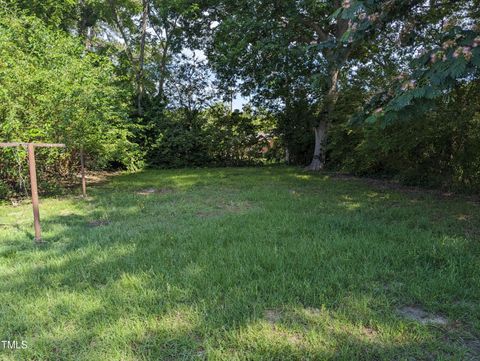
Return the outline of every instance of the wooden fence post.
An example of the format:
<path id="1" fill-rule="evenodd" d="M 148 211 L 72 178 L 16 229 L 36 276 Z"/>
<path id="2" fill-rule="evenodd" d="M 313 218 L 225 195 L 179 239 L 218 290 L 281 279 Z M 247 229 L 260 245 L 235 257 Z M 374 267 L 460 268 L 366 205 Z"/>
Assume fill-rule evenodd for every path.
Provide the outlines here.
<path id="1" fill-rule="evenodd" d="M 40 224 L 39 203 L 37 183 L 36 167 L 35 154 L 35 148 L 33 143 L 29 143 L 27 147 L 28 151 L 29 171 L 30 175 L 31 191 L 32 202 L 34 219 L 35 239 L 36 242 L 41 242 L 41 228 Z"/>
<path id="2" fill-rule="evenodd" d="M 56 144 L 36 143 L 14 142 L 0 142 L 0 148 L 13 147 L 19 147 L 17 146 L 27 147 L 28 153 L 29 170 L 30 176 L 31 192 L 33 211 L 34 219 L 35 241 L 41 244 L 41 228 L 40 223 L 39 202 L 37 180 L 36 168 L 35 153 L 35 147 L 56 148 L 65 148 L 65 144 Z"/>
<path id="3" fill-rule="evenodd" d="M 80 151 L 81 170 L 82 184 L 82 193 L 84 198 L 86 198 L 87 197 L 86 186 L 85 164 L 83 146 Z"/>

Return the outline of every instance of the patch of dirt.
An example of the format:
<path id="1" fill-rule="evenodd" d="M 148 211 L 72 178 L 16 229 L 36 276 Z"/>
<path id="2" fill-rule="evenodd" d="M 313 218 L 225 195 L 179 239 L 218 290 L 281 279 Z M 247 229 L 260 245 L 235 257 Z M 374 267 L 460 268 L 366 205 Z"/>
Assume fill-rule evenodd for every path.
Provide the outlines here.
<path id="1" fill-rule="evenodd" d="M 317 316 L 321 315 L 322 311 L 320 309 L 312 307 L 309 307 L 305 308 L 305 313 L 309 315 L 310 316 Z"/>
<path id="2" fill-rule="evenodd" d="M 405 306 L 397 309 L 398 314 L 405 318 L 419 323 L 425 325 L 429 324 L 434 325 L 448 325 L 448 320 L 442 316 L 438 315 L 431 314 L 427 312 L 421 308 L 417 306 Z"/>
<path id="3" fill-rule="evenodd" d="M 200 358 L 204 358 L 206 354 L 206 351 L 201 347 L 199 348 L 198 348 L 196 352 L 196 356 Z"/>
<path id="4" fill-rule="evenodd" d="M 468 354 L 471 358 L 467 358 L 467 360 L 480 360 L 480 339 L 475 335 L 475 331 L 472 330 L 468 325 L 464 324 L 460 321 L 456 320 L 456 321 L 449 323 L 448 327 L 446 328 L 444 333 L 443 338 L 446 343 L 450 343 L 456 346 L 460 346 L 466 349 Z"/>
<path id="5" fill-rule="evenodd" d="M 290 344 L 298 347 L 303 345 L 303 336 L 300 334 L 296 333 L 292 334 L 288 333 L 281 333 L 280 336 L 283 336 L 286 340 Z"/>
<path id="6" fill-rule="evenodd" d="M 278 310 L 272 309 L 268 309 L 263 312 L 263 317 L 271 326 L 272 336 L 277 339 L 281 339 L 285 341 L 291 345 L 296 347 L 300 347 L 303 345 L 304 339 L 303 335 L 299 333 L 295 332 L 288 332 L 282 329 L 279 324 L 283 317 L 282 312 Z"/>
<path id="7" fill-rule="evenodd" d="M 152 188 L 147 188 L 149 189 L 145 189 L 135 192 L 135 193 L 139 195 L 148 195 L 156 193 L 156 189 Z"/>
<path id="8" fill-rule="evenodd" d="M 217 215 L 219 215 L 218 214 L 214 212 L 204 211 L 198 211 L 200 212 L 196 212 L 196 215 L 201 218 L 206 218 L 213 217 Z"/>
<path id="9" fill-rule="evenodd" d="M 219 207 L 229 212 L 235 213 L 250 209 L 252 207 L 250 203 L 245 201 L 242 201 L 238 202 L 230 202 L 222 204 Z"/>
<path id="10" fill-rule="evenodd" d="M 138 195 L 145 195 L 143 196 L 154 194 L 164 194 L 171 193 L 172 191 L 172 189 L 166 188 L 159 188 L 161 189 L 153 188 L 149 188 L 141 190 L 134 192 Z"/>
<path id="11" fill-rule="evenodd" d="M 399 281 L 392 281 L 392 282 L 384 284 L 383 287 L 384 290 L 389 291 L 393 291 L 401 289 L 404 285 L 404 283 Z"/>
<path id="12" fill-rule="evenodd" d="M 89 185 L 94 185 L 103 184 L 109 181 L 111 177 L 120 175 L 124 172 L 118 171 L 119 172 L 95 171 L 86 171 L 87 194 Z M 64 187 L 67 188 L 78 188 L 81 183 L 81 174 L 77 174 L 67 177 L 63 177 L 57 181 Z"/>
<path id="13" fill-rule="evenodd" d="M 467 214 L 458 214 L 456 218 L 458 219 L 456 220 L 463 221 L 467 221 L 471 219 L 472 217 L 471 215 Z"/>
<path id="14" fill-rule="evenodd" d="M 268 309 L 264 311 L 264 317 L 269 323 L 274 324 L 280 321 L 282 317 L 282 315 L 280 311 L 272 309 Z"/>
<path id="15" fill-rule="evenodd" d="M 372 339 L 377 337 L 378 333 L 377 331 L 370 327 L 363 327 L 362 326 L 361 333 L 367 337 L 367 338 Z"/>
<path id="16" fill-rule="evenodd" d="M 23 200 L 19 199 L 11 198 L 10 201 L 12 206 L 15 207 L 19 207 L 17 206 L 21 205 L 21 201 Z"/>
<path id="17" fill-rule="evenodd" d="M 106 220 L 92 220 L 94 221 L 90 221 L 87 223 L 88 227 L 93 228 L 105 226 L 110 224 L 110 221 Z"/>

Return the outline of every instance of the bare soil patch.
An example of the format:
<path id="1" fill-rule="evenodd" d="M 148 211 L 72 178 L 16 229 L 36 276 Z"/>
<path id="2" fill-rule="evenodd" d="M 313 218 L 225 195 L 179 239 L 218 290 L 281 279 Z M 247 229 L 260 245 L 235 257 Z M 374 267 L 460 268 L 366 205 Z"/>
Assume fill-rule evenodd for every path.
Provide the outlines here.
<path id="1" fill-rule="evenodd" d="M 373 339 L 377 337 L 378 336 L 378 332 L 374 329 L 370 327 L 365 327 L 367 326 L 363 327 L 362 326 L 361 332 L 365 337 L 369 339 Z"/>
<path id="2" fill-rule="evenodd" d="M 282 317 L 281 312 L 277 310 L 272 309 L 268 309 L 264 311 L 264 317 L 269 323 L 274 324 L 280 321 Z"/>
<path id="3" fill-rule="evenodd" d="M 469 350 L 469 354 L 473 357 L 480 357 L 480 340 L 476 339 L 465 339 L 463 340 L 462 341 L 463 345 Z"/>
<path id="4" fill-rule="evenodd" d="M 167 194 L 173 192 L 173 190 L 169 188 L 148 188 L 140 190 L 134 193 L 138 194 L 136 195 L 141 195 L 146 196 L 154 194 Z"/>
<path id="5" fill-rule="evenodd" d="M 419 323 L 425 325 L 429 324 L 436 325 L 447 325 L 449 320 L 440 315 L 431 314 L 427 312 L 420 307 L 416 306 L 405 306 L 397 309 L 398 314 L 405 318 Z"/>
<path id="6" fill-rule="evenodd" d="M 283 316 L 281 311 L 273 309 L 268 309 L 264 311 L 263 317 L 271 326 L 271 336 L 281 340 L 293 346 L 298 347 L 303 347 L 304 339 L 303 335 L 297 332 L 290 332 L 283 329 L 280 325 Z"/>
<path id="7" fill-rule="evenodd" d="M 119 172 L 96 171 L 87 171 L 85 176 L 87 185 L 87 193 L 89 185 L 95 185 L 107 183 L 111 177 L 117 176 L 122 174 L 124 172 L 118 171 Z M 77 174 L 73 175 L 59 178 L 57 182 L 63 187 L 68 189 L 72 188 L 76 188 L 80 187 L 81 181 L 81 174 Z"/>
<path id="8" fill-rule="evenodd" d="M 106 226 L 110 224 L 110 221 L 106 220 L 92 220 L 94 221 L 90 221 L 87 223 L 88 227 L 93 228 L 99 227 Z"/>

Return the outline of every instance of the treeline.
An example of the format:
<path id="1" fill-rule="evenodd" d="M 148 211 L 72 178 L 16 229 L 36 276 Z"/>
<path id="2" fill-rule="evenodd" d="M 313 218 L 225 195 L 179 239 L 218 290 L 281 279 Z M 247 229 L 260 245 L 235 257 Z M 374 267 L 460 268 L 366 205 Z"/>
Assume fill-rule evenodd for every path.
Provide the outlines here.
<path id="1" fill-rule="evenodd" d="M 405 183 L 475 192 L 480 192 L 480 80 L 480 5 L 478 0 L 445 1 L 403 0 L 268 1 L 240 0 L 88 0 L 47 2 L 39 0 L 0 0 L 0 141 L 66 142 L 68 151 L 44 150 L 38 152 L 39 175 L 44 190 L 62 178 L 75 177 L 79 168 L 78 152 L 85 151 L 89 169 L 138 169 L 149 167 L 231 166 L 286 162 L 314 171 L 326 168 L 362 175 L 395 178 Z M 0 154 L 0 198 L 20 193 L 29 188 L 24 149 L 1 149 Z M 241 92 L 251 103 L 241 111 L 231 111 L 231 100 Z"/>
<path id="2" fill-rule="evenodd" d="M 268 132 L 272 130 L 274 118 L 267 114 L 255 114 L 247 109 L 242 112 L 236 111 L 232 112 L 222 104 L 217 104 L 201 112 L 193 118 L 181 111 L 167 111 L 155 130 L 157 134 L 154 138 L 154 142 L 148 147 L 147 158 L 149 165 L 160 167 L 191 167 L 214 166 L 235 166 L 258 165 L 280 161 L 283 153 L 275 143 L 275 138 Z"/>

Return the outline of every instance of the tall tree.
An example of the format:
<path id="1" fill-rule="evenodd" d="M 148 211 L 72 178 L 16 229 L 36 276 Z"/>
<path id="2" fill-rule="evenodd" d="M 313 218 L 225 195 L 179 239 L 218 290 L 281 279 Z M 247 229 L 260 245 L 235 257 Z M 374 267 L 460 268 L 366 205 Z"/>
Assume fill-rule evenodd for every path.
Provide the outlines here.
<path id="1" fill-rule="evenodd" d="M 174 64 L 169 67 L 169 71 L 171 75 L 166 85 L 166 94 L 170 100 L 169 107 L 183 111 L 188 119 L 192 119 L 196 117 L 202 109 L 205 109 L 212 105 L 216 97 L 217 93 L 213 83 L 213 77 L 206 61 L 198 58 L 195 54 L 189 57 L 183 54 L 175 58 Z"/>
<path id="2" fill-rule="evenodd" d="M 322 2 L 318 0 L 282 1 L 241 0 L 234 2 L 220 1 L 211 13 L 218 15 L 214 20 L 220 23 L 215 29 L 211 55 L 212 61 L 218 64 L 217 69 L 226 79 L 235 76 L 248 85 L 254 83 L 248 91 L 258 90 L 263 86 L 271 88 L 272 83 L 255 81 L 260 77 L 268 78 L 268 74 L 283 74 L 286 70 L 287 59 L 302 53 L 303 65 L 308 69 L 323 68 L 320 72 L 311 73 L 310 81 L 316 84 L 317 119 L 314 125 L 315 141 L 313 159 L 308 168 L 314 171 L 323 168 L 325 163 L 325 146 L 328 132 L 339 95 L 339 79 L 342 73 L 348 72 L 357 65 L 356 60 L 363 57 L 376 46 L 374 42 L 388 29 L 400 28 L 399 36 L 395 37 L 399 47 L 408 45 L 408 38 L 411 34 L 410 28 L 418 21 L 424 23 L 426 18 L 441 19 L 456 6 L 445 1 L 405 0 L 390 0 L 386 1 L 370 0 L 361 1 L 351 0 Z M 438 11 L 440 5 L 445 5 L 445 9 Z M 287 70 L 295 77 L 298 73 Z M 419 33 L 427 28 L 418 28 Z"/>
<path id="3" fill-rule="evenodd" d="M 264 93 L 266 88 L 273 92 L 272 96 L 280 98 L 287 109 L 292 88 L 297 83 L 315 83 L 316 89 L 309 94 L 317 103 L 317 117 L 313 126 L 315 137 L 314 155 L 309 169 L 316 170 L 323 168 L 325 161 L 325 147 L 328 129 L 338 96 L 338 81 L 340 72 L 347 62 L 353 47 L 351 43 L 343 41 L 349 30 L 349 19 L 331 16 L 341 5 L 341 1 L 322 2 L 318 1 L 264 1 L 245 0 L 233 3 L 225 3 L 218 12 L 218 19 L 220 23 L 215 32 L 215 39 L 211 52 L 211 59 L 218 64 L 217 68 L 223 76 L 228 77 L 234 74 L 246 85 L 251 87 L 246 91 Z M 279 78 L 284 78 L 282 89 L 277 87 Z M 261 81 L 260 78 L 271 79 L 268 73 L 278 78 L 268 81 Z"/>

